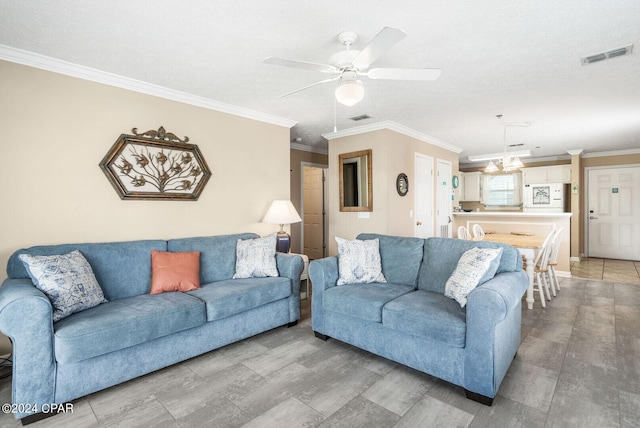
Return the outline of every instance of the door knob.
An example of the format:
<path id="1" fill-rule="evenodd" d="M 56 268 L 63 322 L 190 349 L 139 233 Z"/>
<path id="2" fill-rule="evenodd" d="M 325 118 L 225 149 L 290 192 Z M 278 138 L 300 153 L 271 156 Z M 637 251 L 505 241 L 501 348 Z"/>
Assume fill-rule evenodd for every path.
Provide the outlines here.
<path id="1" fill-rule="evenodd" d="M 598 217 L 592 216 L 590 216 L 589 219 L 593 220 L 594 219 L 598 219 Z"/>
<path id="2" fill-rule="evenodd" d="M 421 226 L 422 224 L 422 222 L 421 221 L 417 221 L 416 224 L 417 226 Z"/>

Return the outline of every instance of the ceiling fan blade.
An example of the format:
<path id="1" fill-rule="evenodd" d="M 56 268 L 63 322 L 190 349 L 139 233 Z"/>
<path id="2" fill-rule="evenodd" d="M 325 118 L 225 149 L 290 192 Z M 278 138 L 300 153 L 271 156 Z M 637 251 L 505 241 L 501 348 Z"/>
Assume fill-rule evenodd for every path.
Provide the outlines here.
<path id="1" fill-rule="evenodd" d="M 365 75 L 372 79 L 397 80 L 429 81 L 435 81 L 441 74 L 441 69 L 418 69 L 396 68 L 376 68 L 368 71 Z"/>
<path id="2" fill-rule="evenodd" d="M 337 76 L 335 77 L 329 78 L 306 86 L 287 93 L 280 96 L 277 98 L 282 98 L 287 96 L 304 90 L 312 87 L 318 85 L 338 80 L 341 76 Z"/>
<path id="3" fill-rule="evenodd" d="M 406 33 L 398 29 L 390 27 L 384 27 L 369 43 L 366 47 L 362 49 L 353 62 L 358 68 L 367 68 L 382 55 L 406 36 Z"/>
<path id="4" fill-rule="evenodd" d="M 326 73 L 339 73 L 340 71 L 331 65 L 314 63 L 302 61 L 285 59 L 276 57 L 268 57 L 263 60 L 263 63 L 267 64 L 283 66 L 304 69 Z"/>

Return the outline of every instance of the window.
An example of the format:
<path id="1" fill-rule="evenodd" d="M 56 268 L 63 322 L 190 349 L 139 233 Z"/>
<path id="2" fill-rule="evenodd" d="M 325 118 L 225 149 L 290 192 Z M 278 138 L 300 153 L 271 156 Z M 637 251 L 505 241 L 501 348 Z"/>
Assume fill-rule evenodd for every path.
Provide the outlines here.
<path id="1" fill-rule="evenodd" d="M 488 207 L 493 206 L 498 206 L 503 207 L 507 206 L 518 207 L 521 205 L 521 193 L 522 189 L 521 182 L 521 173 L 512 173 L 514 174 L 486 175 L 482 175 L 482 204 Z"/>

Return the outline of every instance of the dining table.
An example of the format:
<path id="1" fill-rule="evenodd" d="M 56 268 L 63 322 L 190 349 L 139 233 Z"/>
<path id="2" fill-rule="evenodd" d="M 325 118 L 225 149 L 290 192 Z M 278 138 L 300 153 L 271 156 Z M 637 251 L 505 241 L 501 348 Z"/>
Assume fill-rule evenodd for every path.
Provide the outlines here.
<path id="1" fill-rule="evenodd" d="M 526 272 L 529 278 L 529 285 L 527 289 L 527 295 L 526 300 L 528 309 L 532 309 L 534 301 L 534 262 L 536 254 L 542 247 L 546 238 L 545 236 L 531 235 L 525 234 L 486 233 L 482 240 L 508 244 L 516 248 L 524 258 L 526 263 Z"/>

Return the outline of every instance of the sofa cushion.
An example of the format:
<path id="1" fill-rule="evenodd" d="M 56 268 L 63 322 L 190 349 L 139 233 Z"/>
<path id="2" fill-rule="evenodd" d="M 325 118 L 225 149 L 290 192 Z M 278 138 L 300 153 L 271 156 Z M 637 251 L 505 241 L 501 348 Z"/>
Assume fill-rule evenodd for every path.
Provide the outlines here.
<path id="1" fill-rule="evenodd" d="M 339 277 L 337 281 L 337 285 L 353 284 L 360 283 L 387 282 L 382 272 L 382 267 L 381 263 L 378 239 L 366 240 L 348 240 L 335 236 L 339 255 L 338 260 L 338 265 Z"/>
<path id="2" fill-rule="evenodd" d="M 410 335 L 440 342 L 450 346 L 461 348 L 465 347 L 466 327 L 466 311 L 460 307 L 456 301 L 448 298 L 441 293 L 417 290 L 411 293 L 405 294 L 386 304 L 383 309 L 383 325 L 388 328 L 396 330 Z"/>
<path id="3" fill-rule="evenodd" d="M 494 276 L 499 264 L 499 257 L 502 251 L 502 248 L 492 249 L 487 248 L 483 249 L 475 247 L 466 251 L 459 260 L 456 268 L 451 276 L 447 281 L 445 285 L 445 296 L 454 299 L 459 303 L 461 307 L 465 307 L 467 302 L 467 295 L 479 285 L 489 280 Z"/>
<path id="4" fill-rule="evenodd" d="M 323 292 L 323 306 L 325 310 L 331 311 L 358 318 L 379 323 L 382 322 L 382 309 L 384 305 L 400 296 L 411 292 L 415 289 L 411 286 L 387 283 L 369 283 L 367 284 L 349 284 L 330 288 Z"/>
<path id="5" fill-rule="evenodd" d="M 129 347 L 177 332 L 205 324 L 205 304 L 200 300 L 185 293 L 169 292 L 155 295 L 147 294 L 108 302 L 88 310 L 74 314 L 54 324 L 55 357 L 58 362 L 75 362 Z"/>
<path id="6" fill-rule="evenodd" d="M 104 297 L 102 290 L 95 277 L 91 267 L 87 261 L 79 251 L 75 250 L 67 254 L 44 256 L 34 256 L 22 253 L 19 258 L 24 264 L 35 286 L 43 292 L 49 299 L 53 307 L 53 322 L 58 321 L 74 313 L 91 308 L 107 301 Z"/>
<path id="7" fill-rule="evenodd" d="M 196 297 L 205 302 L 206 306 L 207 321 L 212 321 L 224 318 L 291 296 L 291 279 L 284 277 L 266 277 L 260 278 L 239 279 L 222 281 L 202 285 L 200 289 L 189 292 L 188 294 Z"/>
<path id="8" fill-rule="evenodd" d="M 496 243 L 485 241 L 471 241 L 458 239 L 444 238 L 428 238 L 425 242 L 424 258 L 419 270 L 418 283 L 418 289 L 438 292 L 444 295 L 446 282 L 457 266 L 458 261 L 464 252 L 474 247 L 483 248 L 501 248 L 503 249 L 496 275 L 503 272 L 517 271 L 522 269 L 522 260 L 519 251 L 513 247 L 505 244 Z"/>
<path id="9" fill-rule="evenodd" d="M 275 277 L 279 276 L 276 263 L 276 233 L 264 237 L 248 239 L 238 239 L 236 249 L 236 263 L 235 272 L 232 278 L 236 279 L 258 277 Z"/>
<path id="10" fill-rule="evenodd" d="M 154 250 L 167 251 L 167 242 L 163 240 L 140 240 L 136 241 L 105 243 L 67 244 L 43 246 L 37 246 L 19 250 L 10 257 L 7 268 L 8 278 L 29 278 L 23 265 L 18 258 L 19 254 L 42 255 L 63 254 L 76 250 L 80 251 L 91 266 L 97 280 L 101 287 L 105 297 L 110 301 L 149 293 L 151 281 L 151 264 L 150 251 Z"/>
<path id="11" fill-rule="evenodd" d="M 218 281 L 231 279 L 235 271 L 236 257 L 236 247 L 238 239 L 249 239 L 258 237 L 258 235 L 253 233 L 238 234 L 204 237 L 196 237 L 167 240 L 167 250 L 173 252 L 200 251 L 200 284 L 206 284 Z"/>
<path id="12" fill-rule="evenodd" d="M 357 239 L 368 240 L 375 239 L 379 239 L 379 247 L 382 269 L 383 274 L 388 282 L 396 284 L 413 286 L 415 288 L 417 285 L 418 272 L 423 258 L 424 246 L 424 239 L 412 237 L 401 237 L 367 233 L 357 235 Z"/>
<path id="13" fill-rule="evenodd" d="M 186 292 L 200 288 L 200 265 L 199 261 L 200 253 L 196 251 L 192 252 L 165 252 L 152 250 L 151 254 L 152 270 L 151 274 L 152 278 L 150 294 L 158 294 L 163 292 L 178 291 Z"/>

